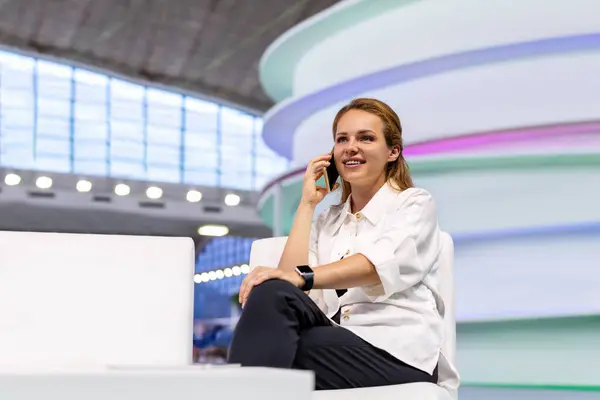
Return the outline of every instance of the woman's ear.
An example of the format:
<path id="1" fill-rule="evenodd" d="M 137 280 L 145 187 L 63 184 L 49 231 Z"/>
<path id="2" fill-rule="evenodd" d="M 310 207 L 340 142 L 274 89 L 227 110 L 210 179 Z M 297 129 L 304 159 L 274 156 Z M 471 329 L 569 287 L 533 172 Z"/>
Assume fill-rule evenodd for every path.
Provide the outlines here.
<path id="1" fill-rule="evenodd" d="M 400 146 L 394 146 L 390 149 L 390 153 L 388 158 L 388 162 L 393 162 L 397 160 L 400 155 Z"/>

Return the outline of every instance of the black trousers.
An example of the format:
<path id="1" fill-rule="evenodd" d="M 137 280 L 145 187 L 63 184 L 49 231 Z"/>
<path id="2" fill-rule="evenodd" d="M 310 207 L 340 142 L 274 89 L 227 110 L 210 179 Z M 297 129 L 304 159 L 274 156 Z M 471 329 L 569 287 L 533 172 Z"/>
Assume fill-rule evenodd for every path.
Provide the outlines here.
<path id="1" fill-rule="evenodd" d="M 334 325 L 309 297 L 298 288 L 282 280 L 269 280 L 255 287 L 250 294 L 233 335 L 228 354 L 228 362 L 240 364 L 244 366 L 255 366 L 312 370 L 315 374 L 317 390 L 341 389 L 390 385 L 417 382 L 437 382 L 437 368 L 432 376 L 397 359 L 385 351 L 373 346 L 348 330 Z"/>

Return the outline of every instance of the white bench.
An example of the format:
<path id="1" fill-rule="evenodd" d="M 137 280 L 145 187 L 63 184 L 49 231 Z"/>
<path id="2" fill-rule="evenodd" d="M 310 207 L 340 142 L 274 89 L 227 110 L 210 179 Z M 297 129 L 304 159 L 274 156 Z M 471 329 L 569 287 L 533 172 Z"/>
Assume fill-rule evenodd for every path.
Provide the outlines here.
<path id="1" fill-rule="evenodd" d="M 309 400 L 314 383 L 313 372 L 229 366 L 209 368 L 192 365 L 194 245 L 190 239 L 129 236 L 0 232 L 0 399 L 15 400 L 59 399 L 64 400 L 185 400 L 199 398 L 281 400 Z"/>

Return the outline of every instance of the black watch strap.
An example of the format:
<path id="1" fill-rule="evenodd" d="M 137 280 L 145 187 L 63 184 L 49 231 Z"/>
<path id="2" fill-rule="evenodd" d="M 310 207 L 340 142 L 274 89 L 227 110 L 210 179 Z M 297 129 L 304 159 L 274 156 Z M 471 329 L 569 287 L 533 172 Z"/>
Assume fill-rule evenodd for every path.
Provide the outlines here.
<path id="1" fill-rule="evenodd" d="M 301 288 L 302 291 L 309 291 L 313 288 L 314 280 L 314 274 L 313 269 L 308 266 L 304 265 L 296 268 L 296 272 L 303 277 L 304 281 L 304 285 Z"/>

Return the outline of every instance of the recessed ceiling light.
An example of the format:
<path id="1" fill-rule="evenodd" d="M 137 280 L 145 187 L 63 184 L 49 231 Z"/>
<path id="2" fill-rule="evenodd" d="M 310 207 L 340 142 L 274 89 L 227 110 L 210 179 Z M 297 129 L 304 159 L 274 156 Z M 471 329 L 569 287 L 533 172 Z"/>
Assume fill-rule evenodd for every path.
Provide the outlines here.
<path id="1" fill-rule="evenodd" d="M 92 184 L 90 181 L 84 180 L 79 180 L 76 185 L 76 190 L 79 192 L 90 192 L 92 188 Z"/>
<path id="2" fill-rule="evenodd" d="M 6 185 L 11 186 L 15 186 L 21 183 L 22 180 L 20 176 L 16 174 L 12 173 L 10 173 L 6 175 L 4 181 Z"/>
<path id="3" fill-rule="evenodd" d="M 228 206 L 237 206 L 240 202 L 241 199 L 239 195 L 233 194 L 227 194 L 225 198 L 225 204 Z"/>
<path id="4" fill-rule="evenodd" d="M 129 186 L 125 184 L 119 183 L 121 184 L 117 184 L 114 189 L 115 194 L 119 196 L 126 196 L 130 194 L 131 190 Z"/>
<path id="5" fill-rule="evenodd" d="M 41 189 L 48 189 L 52 187 L 53 182 L 51 178 L 49 177 L 43 176 L 36 178 L 36 186 Z"/>
<path id="6" fill-rule="evenodd" d="M 190 202 L 200 202 L 202 198 L 202 194 L 200 191 L 194 190 L 189 190 L 186 196 L 187 201 Z"/>
<path id="7" fill-rule="evenodd" d="M 204 236 L 223 236 L 228 235 L 229 231 L 228 227 L 221 225 L 205 225 L 198 228 L 198 234 Z"/>
<path id="8" fill-rule="evenodd" d="M 149 199 L 155 199 L 153 200 L 159 199 L 161 198 L 163 194 L 163 190 L 160 188 L 155 186 L 151 186 L 146 190 L 146 194 Z"/>

